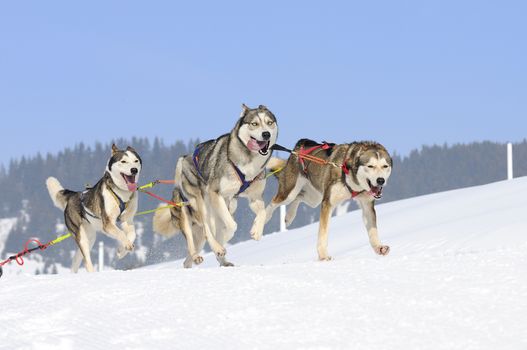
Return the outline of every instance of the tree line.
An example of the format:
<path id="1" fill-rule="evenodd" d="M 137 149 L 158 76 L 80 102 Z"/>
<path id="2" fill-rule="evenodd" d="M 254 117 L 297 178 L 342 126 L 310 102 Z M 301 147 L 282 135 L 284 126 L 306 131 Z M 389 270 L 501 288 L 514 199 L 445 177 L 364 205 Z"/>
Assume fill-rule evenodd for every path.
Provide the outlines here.
<path id="1" fill-rule="evenodd" d="M 0 167 L 0 218 L 18 217 L 17 225 L 8 236 L 2 258 L 6 252 L 12 253 L 20 250 L 28 238 L 37 237 L 43 241 L 51 240 L 65 230 L 62 213 L 53 206 L 45 186 L 45 179 L 50 176 L 56 176 L 66 189 L 79 190 L 96 183 L 103 173 L 111 152 L 111 142 L 106 144 L 98 143 L 91 147 L 81 143 L 56 154 L 40 155 L 12 160 L 7 167 Z M 394 165 L 392 175 L 383 193 L 382 202 L 386 202 L 443 191 L 489 183 L 506 179 L 506 144 L 493 142 L 478 142 L 467 144 L 425 146 L 404 156 L 393 154 Z M 114 259 L 115 242 L 103 235 L 97 236 L 107 242 L 105 254 L 114 267 L 124 269 L 181 258 L 185 253 L 185 246 L 180 235 L 168 240 L 163 239 L 152 232 L 151 216 L 136 218 L 139 235 L 135 253 L 120 261 Z M 113 140 L 120 147 L 133 146 L 142 157 L 144 166 L 141 175 L 141 183 L 158 179 L 172 179 L 177 159 L 182 155 L 191 153 L 199 140 L 181 141 L 166 144 L 160 139 L 133 138 Z M 49 273 L 56 269 L 56 264 L 70 266 L 72 252 L 76 247 L 72 239 L 54 247 L 52 253 L 41 254 L 46 266 L 42 272 Z M 249 231 L 254 215 L 247 206 L 245 200 L 241 200 L 236 216 L 239 229 L 231 243 L 250 239 Z M 514 144 L 514 177 L 527 175 L 527 140 Z M 292 227 L 298 227 L 318 220 L 318 211 L 302 205 Z M 140 211 L 157 207 L 158 202 L 146 196 L 140 198 Z M 265 194 L 266 202 L 270 201 L 276 190 L 276 180 L 269 179 Z M 172 186 L 156 186 L 155 191 L 165 198 L 170 198 Z M 266 227 L 266 233 L 278 230 L 278 213 Z"/>

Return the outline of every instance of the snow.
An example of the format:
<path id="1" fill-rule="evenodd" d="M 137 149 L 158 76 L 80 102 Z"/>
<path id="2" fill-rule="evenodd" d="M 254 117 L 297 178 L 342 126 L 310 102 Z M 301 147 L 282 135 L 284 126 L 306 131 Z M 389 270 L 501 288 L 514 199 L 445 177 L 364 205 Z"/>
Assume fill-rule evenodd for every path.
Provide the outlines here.
<path id="1" fill-rule="evenodd" d="M 205 263 L 199 268 L 187 270 L 181 268 L 181 261 L 130 271 L 33 276 L 28 274 L 4 276 L 0 282 L 1 310 L 0 349 L 192 349 L 196 348 L 253 349 L 527 349 L 527 220 L 524 215 L 527 207 L 527 178 L 431 195 L 377 206 L 381 240 L 393 249 L 388 257 L 375 256 L 370 246 L 358 212 L 332 218 L 329 250 L 335 260 L 329 262 L 316 262 L 316 225 L 266 236 L 261 242 L 245 242 L 229 247 L 229 259 L 240 266 L 233 268 L 218 268 L 213 256 L 205 254 Z"/>

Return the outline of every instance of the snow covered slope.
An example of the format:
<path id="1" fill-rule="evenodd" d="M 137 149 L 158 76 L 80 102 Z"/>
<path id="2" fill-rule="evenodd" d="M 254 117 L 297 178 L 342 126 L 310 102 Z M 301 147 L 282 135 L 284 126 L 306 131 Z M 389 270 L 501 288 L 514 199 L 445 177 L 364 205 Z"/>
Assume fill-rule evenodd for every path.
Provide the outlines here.
<path id="1" fill-rule="evenodd" d="M 229 258 L 240 266 L 235 268 L 217 268 L 214 257 L 206 254 L 203 267 L 185 271 L 178 262 L 127 272 L 116 271 L 91 274 L 38 276 L 24 275 L 7 275 L 0 282 L 0 349 L 342 349 L 527 349 L 527 177 L 511 181 L 426 196 L 377 206 L 381 239 L 393 249 L 388 257 L 377 257 L 371 250 L 359 214 L 355 212 L 332 219 L 329 250 L 335 261 L 322 263 L 316 261 L 316 225 L 267 236 L 260 242 L 247 242 L 229 247 Z"/>

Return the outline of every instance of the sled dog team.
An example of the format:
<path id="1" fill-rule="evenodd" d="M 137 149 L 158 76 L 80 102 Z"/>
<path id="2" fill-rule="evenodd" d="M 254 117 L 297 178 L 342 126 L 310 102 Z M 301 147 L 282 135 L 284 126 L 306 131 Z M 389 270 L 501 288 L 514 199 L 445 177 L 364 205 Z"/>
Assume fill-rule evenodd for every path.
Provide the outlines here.
<path id="1" fill-rule="evenodd" d="M 189 205 L 156 211 L 153 220 L 154 231 L 167 237 L 181 232 L 186 240 L 188 253 L 183 266 L 189 268 L 204 261 L 200 254 L 206 241 L 221 266 L 234 266 L 227 259 L 225 245 L 238 229 L 234 216 L 239 198 L 246 198 L 255 217 L 250 233 L 253 239 L 260 240 L 265 226 L 278 206 L 287 205 L 286 225 L 291 225 L 301 202 L 312 207 L 321 206 L 317 248 L 319 260 L 332 260 L 327 250 L 329 222 L 333 209 L 345 200 L 354 199 L 362 210 L 363 219 L 373 250 L 380 255 L 388 255 L 390 248 L 380 242 L 376 222 L 375 201 L 380 198 L 392 170 L 392 158 L 381 144 L 373 142 L 354 142 L 347 144 L 317 143 L 307 139 L 299 139 L 287 161 L 272 157 L 273 147 L 282 148 L 276 144 L 278 135 L 277 119 L 271 111 L 263 105 L 253 108 L 242 105 L 241 115 L 231 132 L 198 145 L 193 153 L 179 158 L 175 171 L 175 185 L 172 202 L 187 202 Z M 79 249 L 73 258 L 72 271 L 77 272 L 83 260 L 88 271 L 95 271 L 90 256 L 98 230 L 119 241 L 117 253 L 120 259 L 134 249 L 135 232 L 133 220 L 138 208 L 138 182 L 143 162 L 138 153 L 131 147 L 122 150 L 113 145 L 111 155 L 102 178 L 92 187 L 80 192 L 64 189 L 56 178 L 48 177 L 46 184 L 54 205 L 64 211 L 65 225 L 74 236 Z M 275 172 L 279 185 L 278 192 L 266 208 L 263 197 L 266 180 L 266 169 Z"/>

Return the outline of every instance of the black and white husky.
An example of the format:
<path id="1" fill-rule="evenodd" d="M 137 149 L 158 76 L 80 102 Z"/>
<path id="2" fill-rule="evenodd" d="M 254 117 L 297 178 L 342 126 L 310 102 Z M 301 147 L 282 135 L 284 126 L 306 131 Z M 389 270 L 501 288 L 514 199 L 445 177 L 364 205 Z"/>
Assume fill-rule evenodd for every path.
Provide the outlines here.
<path id="1" fill-rule="evenodd" d="M 77 273 L 83 258 L 88 272 L 93 272 L 94 270 L 90 255 L 90 251 L 94 245 L 97 231 L 101 231 L 111 237 L 119 241 L 118 258 L 124 257 L 128 252 L 133 250 L 136 236 L 133 219 L 138 207 L 138 199 L 136 194 L 138 179 L 142 165 L 141 159 L 135 150 L 130 147 L 123 151 L 112 145 L 112 153 L 103 177 L 98 181 L 96 185 L 82 192 L 77 192 L 64 189 L 56 178 L 50 176 L 46 182 L 49 193 L 54 203 L 59 209 L 64 210 L 65 224 L 69 230 L 74 236 L 79 248 L 73 259 L 72 271 Z"/>
<path id="2" fill-rule="evenodd" d="M 263 193 L 265 186 L 265 167 L 271 156 L 271 148 L 276 142 L 278 131 L 277 121 L 272 112 L 264 106 L 252 109 L 242 104 L 241 116 L 231 132 L 216 139 L 199 144 L 193 154 L 182 157 L 177 162 L 175 175 L 176 185 L 173 195 L 173 201 L 188 201 L 190 205 L 156 212 L 153 223 L 155 232 L 169 236 L 181 231 L 186 238 L 188 253 L 184 266 L 188 268 L 203 261 L 199 253 L 202 249 L 206 240 L 214 252 L 221 266 L 233 266 L 225 258 L 226 251 L 224 246 L 233 236 L 237 228 L 233 215 L 237 207 L 237 197 L 248 198 L 250 208 L 256 215 L 250 234 L 253 239 L 259 240 L 263 232 L 266 215 Z"/>

